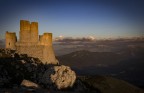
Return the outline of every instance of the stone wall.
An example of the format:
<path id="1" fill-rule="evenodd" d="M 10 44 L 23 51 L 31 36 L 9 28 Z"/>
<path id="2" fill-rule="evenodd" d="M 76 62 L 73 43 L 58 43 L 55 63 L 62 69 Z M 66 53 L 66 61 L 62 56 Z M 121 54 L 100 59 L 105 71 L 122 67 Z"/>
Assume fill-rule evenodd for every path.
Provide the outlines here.
<path id="1" fill-rule="evenodd" d="M 38 58 L 41 60 L 43 59 L 43 50 L 44 46 L 35 44 L 27 43 L 16 43 L 17 51 L 22 54 L 28 54 L 30 56 Z"/>
<path id="2" fill-rule="evenodd" d="M 54 51 L 52 46 L 43 45 L 39 44 L 31 43 L 19 43 L 21 42 L 18 43 L 17 41 L 16 46 L 17 49 L 16 49 L 19 53 L 24 54 L 28 54 L 28 56 L 32 56 L 33 57 L 38 58 L 45 64 L 58 64 L 58 62 L 56 58 L 55 57 Z"/>

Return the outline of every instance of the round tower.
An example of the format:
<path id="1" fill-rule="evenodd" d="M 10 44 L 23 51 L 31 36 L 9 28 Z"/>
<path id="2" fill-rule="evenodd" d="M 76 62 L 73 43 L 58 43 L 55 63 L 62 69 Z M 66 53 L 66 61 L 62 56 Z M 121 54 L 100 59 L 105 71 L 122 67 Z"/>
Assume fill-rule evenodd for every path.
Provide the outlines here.
<path id="1" fill-rule="evenodd" d="M 58 64 L 58 61 L 55 57 L 54 48 L 53 50 L 52 41 L 52 33 L 44 33 L 43 36 L 40 37 L 41 44 L 44 45 L 43 52 L 43 60 L 45 64 Z"/>
<path id="2" fill-rule="evenodd" d="M 5 35 L 6 39 L 6 40 L 5 44 L 6 42 L 5 46 L 6 44 L 5 48 L 7 48 L 15 50 L 16 48 L 15 44 L 17 41 L 16 33 L 14 32 L 9 32 L 7 31 Z"/>

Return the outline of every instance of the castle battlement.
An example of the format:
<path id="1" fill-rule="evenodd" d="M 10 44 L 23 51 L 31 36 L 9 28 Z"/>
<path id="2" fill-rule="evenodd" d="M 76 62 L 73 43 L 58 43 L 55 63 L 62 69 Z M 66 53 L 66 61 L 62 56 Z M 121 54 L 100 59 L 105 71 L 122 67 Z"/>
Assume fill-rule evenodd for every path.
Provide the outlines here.
<path id="1" fill-rule="evenodd" d="M 29 21 L 25 20 L 20 20 L 20 25 L 19 40 L 17 41 L 16 33 L 14 32 L 8 32 L 7 30 L 6 35 L 6 48 L 17 50 L 19 53 L 24 54 L 28 54 L 30 56 L 38 58 L 45 64 L 58 64 L 58 62 L 56 58 L 55 57 L 55 56 L 52 44 L 52 33 L 45 33 L 42 35 L 38 35 L 38 22 L 32 22 L 30 23 Z"/>
<path id="2" fill-rule="evenodd" d="M 20 42 L 38 42 L 38 22 L 32 22 L 30 23 L 29 21 L 25 20 L 20 20 L 20 34 L 19 32 L 20 36 Z"/>

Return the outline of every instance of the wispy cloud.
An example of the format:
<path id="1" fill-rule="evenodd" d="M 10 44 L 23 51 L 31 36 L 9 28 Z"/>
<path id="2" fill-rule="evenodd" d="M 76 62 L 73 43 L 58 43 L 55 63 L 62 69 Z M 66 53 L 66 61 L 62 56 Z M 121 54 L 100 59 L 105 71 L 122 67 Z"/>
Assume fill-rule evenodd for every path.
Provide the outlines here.
<path id="1" fill-rule="evenodd" d="M 53 40 L 56 42 L 62 42 L 69 43 L 82 42 L 91 42 L 95 41 L 95 38 L 92 36 L 79 38 L 67 37 L 60 36 L 58 37 L 57 37 Z"/>

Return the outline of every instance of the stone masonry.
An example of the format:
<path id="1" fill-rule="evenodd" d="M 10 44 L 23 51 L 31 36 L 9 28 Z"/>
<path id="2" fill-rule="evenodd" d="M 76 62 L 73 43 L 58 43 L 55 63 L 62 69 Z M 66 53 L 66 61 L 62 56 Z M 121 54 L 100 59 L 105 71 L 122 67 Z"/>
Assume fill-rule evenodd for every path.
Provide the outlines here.
<path id="1" fill-rule="evenodd" d="M 7 48 L 11 49 L 16 50 L 21 54 L 28 54 L 29 56 L 38 58 L 45 64 L 58 64 L 58 60 L 55 57 L 55 56 L 52 44 L 52 33 L 44 33 L 43 35 L 39 35 L 38 37 L 38 22 L 32 22 L 30 23 L 29 21 L 25 20 L 20 20 L 20 25 L 19 40 L 17 41 L 16 33 L 14 32 L 8 32 L 7 30 L 5 37 L 6 35 L 6 48 Z"/>

